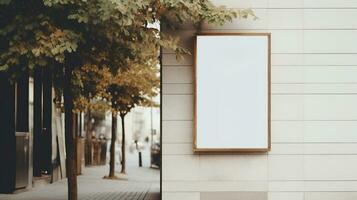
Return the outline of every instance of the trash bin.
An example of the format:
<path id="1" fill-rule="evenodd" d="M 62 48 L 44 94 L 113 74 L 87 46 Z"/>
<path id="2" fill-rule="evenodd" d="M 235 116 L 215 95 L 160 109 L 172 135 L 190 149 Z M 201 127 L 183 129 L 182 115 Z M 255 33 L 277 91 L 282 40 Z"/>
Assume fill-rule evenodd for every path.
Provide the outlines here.
<path id="1" fill-rule="evenodd" d="M 16 189 L 26 188 L 28 186 L 29 178 L 29 133 L 27 132 L 17 132 L 15 133 L 16 141 L 16 181 L 15 185 Z"/>
<path id="2" fill-rule="evenodd" d="M 151 167 L 153 167 L 160 168 L 161 166 L 161 148 L 159 143 L 155 143 L 151 149 Z"/>

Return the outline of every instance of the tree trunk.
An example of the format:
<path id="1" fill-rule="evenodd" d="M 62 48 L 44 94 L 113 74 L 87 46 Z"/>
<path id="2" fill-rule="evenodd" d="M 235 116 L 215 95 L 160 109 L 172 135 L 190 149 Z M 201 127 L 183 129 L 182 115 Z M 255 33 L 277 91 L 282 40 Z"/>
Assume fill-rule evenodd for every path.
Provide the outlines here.
<path id="1" fill-rule="evenodd" d="M 115 177 L 115 147 L 117 132 L 117 114 L 114 112 L 112 112 L 112 134 L 111 138 L 110 155 L 110 166 L 109 177 L 111 178 Z"/>
<path id="2" fill-rule="evenodd" d="M 87 116 L 86 114 L 87 118 L 85 125 L 86 135 L 86 159 L 85 161 L 86 165 L 92 165 L 92 143 L 91 122 L 91 111 L 92 110 L 88 109 Z"/>
<path id="3" fill-rule="evenodd" d="M 71 81 L 72 71 L 71 66 L 67 64 L 65 68 L 64 92 L 64 97 L 65 119 L 65 131 L 66 153 L 66 168 L 67 172 L 68 190 L 68 200 L 78 200 L 77 187 L 77 179 L 76 174 L 77 176 L 76 163 L 76 146 L 75 137 L 73 129 L 73 99 L 71 89 Z"/>
<path id="4" fill-rule="evenodd" d="M 122 131 L 122 147 L 121 145 L 122 153 L 121 169 L 121 173 L 125 174 L 126 172 L 126 164 L 125 147 L 125 122 L 124 118 L 125 120 L 125 115 L 120 115 L 121 119 Z"/>

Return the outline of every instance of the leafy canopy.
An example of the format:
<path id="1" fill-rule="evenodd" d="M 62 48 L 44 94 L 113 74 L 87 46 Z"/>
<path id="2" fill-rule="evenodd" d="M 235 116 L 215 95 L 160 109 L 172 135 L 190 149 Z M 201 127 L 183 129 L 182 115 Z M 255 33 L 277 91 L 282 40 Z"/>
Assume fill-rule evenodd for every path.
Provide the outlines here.
<path id="1" fill-rule="evenodd" d="M 164 33 L 154 26 L 159 23 L 166 30 L 173 30 L 186 23 L 200 24 L 203 20 L 208 23 L 222 24 L 237 17 L 247 18 L 254 15 L 251 10 L 234 10 L 215 6 L 207 0 L 81 0 L 0 0 L 0 71 L 5 71 L 15 76 L 22 73 L 28 68 L 31 73 L 35 68 L 50 67 L 55 71 L 55 85 L 60 97 L 63 85 L 63 68 L 68 66 L 74 69 L 72 80 L 74 86 L 72 91 L 77 99 L 88 102 L 100 92 L 104 87 L 98 79 L 102 79 L 110 73 L 112 77 L 127 79 L 122 74 L 133 72 L 141 73 L 137 66 L 154 66 L 158 59 L 158 52 L 161 47 L 171 49 L 178 54 L 189 52 L 179 45 L 179 38 L 173 36 L 169 33 Z M 81 103 L 82 108 L 77 107 L 82 110 L 86 108 L 86 104 Z M 123 87 L 122 83 L 117 82 L 118 88 Z"/>

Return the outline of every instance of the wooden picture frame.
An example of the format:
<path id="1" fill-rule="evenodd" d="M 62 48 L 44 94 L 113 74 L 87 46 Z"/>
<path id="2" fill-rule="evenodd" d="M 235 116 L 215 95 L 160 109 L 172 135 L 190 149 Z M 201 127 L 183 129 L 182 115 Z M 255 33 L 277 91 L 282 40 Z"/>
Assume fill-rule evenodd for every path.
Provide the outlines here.
<path id="1" fill-rule="evenodd" d="M 271 34 L 269 33 L 202 33 L 195 36 L 194 57 L 194 82 L 194 126 L 193 151 L 199 153 L 201 152 L 212 153 L 218 152 L 216 153 L 243 152 L 268 152 L 271 148 Z M 197 49 L 198 43 L 199 38 L 209 37 L 213 38 L 210 36 L 215 36 L 215 38 L 219 38 L 222 36 L 226 36 L 227 39 L 231 39 L 235 37 L 243 37 L 250 38 L 247 40 L 251 40 L 254 38 L 265 38 L 266 42 L 266 49 L 263 51 L 267 53 L 266 60 L 266 78 L 266 101 L 266 120 L 266 145 L 257 147 L 228 146 L 229 147 L 224 146 L 220 147 L 221 146 L 208 147 L 204 145 L 198 143 L 198 129 L 200 125 L 198 121 L 198 103 L 197 92 L 198 82 L 197 73 L 198 63 L 198 59 L 202 58 L 197 58 L 199 49 Z M 227 102 L 228 104 L 232 102 Z"/>

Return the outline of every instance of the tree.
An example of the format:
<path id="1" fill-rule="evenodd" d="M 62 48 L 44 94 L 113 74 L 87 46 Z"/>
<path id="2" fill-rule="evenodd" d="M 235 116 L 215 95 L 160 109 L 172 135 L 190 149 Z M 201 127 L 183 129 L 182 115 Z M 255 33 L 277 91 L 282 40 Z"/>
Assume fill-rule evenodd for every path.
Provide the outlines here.
<path id="1" fill-rule="evenodd" d="M 152 100 L 158 93 L 160 81 L 159 76 L 159 71 L 157 59 L 150 59 L 148 58 L 145 63 L 132 63 L 127 69 L 121 70 L 111 78 L 108 84 L 107 95 L 112 111 L 112 128 L 112 138 L 116 138 L 116 116 L 118 112 L 121 119 L 122 135 L 122 143 L 121 150 L 122 148 L 121 173 L 126 174 L 125 130 L 125 117 L 135 106 L 152 106 L 155 104 Z M 111 162 L 111 168 L 109 176 L 113 178 L 114 172 L 114 163 Z M 111 157 L 114 157 L 114 152 L 111 148 Z M 151 56 L 155 56 L 155 51 L 151 51 L 154 52 Z"/>
<path id="2" fill-rule="evenodd" d="M 150 41 L 157 47 L 163 47 L 172 49 L 178 53 L 188 52 L 178 45 L 178 39 L 149 26 L 149 24 L 160 23 L 169 29 L 174 29 L 178 25 L 188 22 L 198 23 L 202 21 L 221 24 L 238 16 L 247 17 L 251 12 L 236 11 L 214 6 L 207 0 L 194 0 L 190 1 L 182 0 L 93 0 L 89 1 L 79 0 L 0 0 L 0 70 L 10 74 L 14 81 L 18 75 L 28 70 L 31 74 L 35 69 L 48 67 L 58 72 L 60 82 L 58 91 L 62 91 L 64 98 L 66 149 L 67 154 L 68 199 L 77 200 L 77 182 L 75 170 L 75 137 L 72 131 L 74 102 L 77 94 L 73 90 L 73 73 L 76 69 L 88 64 L 97 66 L 101 69 L 106 67 L 115 75 L 119 69 L 124 69 L 132 62 L 140 63 L 136 59 L 143 50 L 141 41 Z"/>
<path id="3" fill-rule="evenodd" d="M 146 37 L 144 35 L 131 43 L 131 48 L 137 50 L 135 58 L 129 58 L 115 62 L 113 61 L 102 64 L 88 64 L 84 65 L 75 72 L 75 80 L 79 96 L 74 103 L 79 110 L 84 110 L 89 108 L 94 109 L 99 109 L 103 110 L 107 107 L 97 103 L 102 99 L 106 100 L 108 109 L 112 110 L 112 133 L 110 151 L 110 168 L 108 178 L 115 178 L 115 146 L 117 131 L 117 114 L 119 113 L 123 123 L 126 114 L 135 106 L 148 104 L 149 99 L 143 97 L 153 95 L 149 90 L 154 90 L 159 82 L 157 65 L 158 67 L 159 46 L 155 42 L 156 38 L 152 37 Z M 108 64 L 114 65 L 115 63 L 121 67 L 113 67 L 109 68 Z M 123 137 L 125 141 L 125 131 Z M 116 53 L 120 55 L 121 51 Z M 125 151 L 125 146 L 122 150 Z M 142 46 L 146 47 L 144 50 Z M 125 165 L 125 158 L 123 161 Z"/>
<path id="4" fill-rule="evenodd" d="M 116 178 L 115 173 L 115 146 L 117 135 L 117 115 L 119 114 L 121 118 L 123 131 L 122 132 L 123 143 L 122 148 L 123 155 L 122 166 L 122 172 L 125 173 L 125 129 L 124 118 L 129 111 L 136 106 L 146 106 L 153 105 L 152 98 L 157 95 L 159 86 L 158 55 L 158 49 L 155 49 L 153 43 L 149 43 L 145 45 L 148 48 L 139 55 L 134 61 L 127 60 L 127 66 L 119 68 L 117 72 L 113 73 L 108 67 L 102 67 L 101 69 L 97 66 L 84 66 L 76 73 L 79 81 L 77 85 L 81 85 L 83 87 L 90 87 L 88 81 L 92 81 L 94 86 L 95 86 L 92 94 L 97 94 L 91 97 L 96 100 L 92 101 L 83 97 L 79 97 L 75 103 L 79 109 L 91 107 L 92 109 L 101 110 L 109 109 L 112 114 L 112 133 L 110 151 L 110 166 L 109 175 L 105 178 Z M 105 100 L 108 104 L 104 105 L 101 100 Z"/>
<path id="5" fill-rule="evenodd" d="M 128 68 L 128 61 L 135 60 L 139 63 L 143 62 L 142 55 L 148 53 L 154 56 L 153 60 L 158 60 L 157 52 L 159 47 L 164 47 L 172 49 L 177 53 L 188 53 L 185 49 L 181 48 L 178 44 L 179 39 L 163 33 L 158 29 L 150 27 L 150 24 L 154 24 L 159 22 L 170 29 L 177 28 L 172 25 L 180 25 L 187 21 L 197 23 L 204 19 L 211 23 L 218 23 L 222 24 L 225 20 L 230 20 L 237 16 L 237 12 L 221 7 L 217 8 L 207 1 L 194 1 L 190 2 L 184 1 L 129 1 L 117 1 L 107 2 L 106 8 L 111 9 L 104 9 L 100 16 L 93 17 L 88 11 L 94 4 L 89 4 L 79 12 L 71 16 L 80 21 L 98 26 L 98 21 L 104 21 L 102 28 L 96 30 L 102 30 L 110 43 L 109 47 L 101 54 L 107 57 L 100 62 L 101 67 L 109 67 L 109 71 L 116 77 L 121 77 L 117 70 Z M 112 132 L 111 155 L 110 168 L 109 177 L 114 177 L 115 166 L 114 159 L 115 139 L 116 141 L 117 108 L 115 100 L 124 95 L 123 88 L 118 87 L 118 84 L 110 84 L 108 92 L 112 96 L 110 104 L 114 110 L 112 113 Z M 123 110 L 120 114 L 123 122 L 127 111 Z M 243 17 L 248 17 L 249 11 L 239 13 Z M 114 26 L 108 22 L 117 22 Z M 120 43 L 119 47 L 114 43 Z M 148 51 L 144 53 L 144 48 Z M 122 47 L 131 47 L 124 49 Z M 116 24 L 120 24 L 119 28 Z M 114 58 L 114 54 L 118 59 Z M 123 152 L 125 152 L 125 148 L 123 148 Z M 125 168 L 121 171 L 125 172 Z M 123 137 L 125 140 L 125 133 Z M 123 160 L 125 165 L 125 158 Z M 104 24 L 110 24 L 109 26 Z"/>
<path id="6" fill-rule="evenodd" d="M 134 107 L 141 106 L 157 106 L 153 100 L 154 97 L 158 95 L 158 89 L 160 84 L 158 74 L 158 68 L 155 68 L 155 66 L 141 70 L 137 69 L 141 66 L 137 66 L 132 69 L 118 77 L 118 79 L 126 79 L 131 76 L 134 77 L 129 81 L 125 82 L 117 83 L 119 88 L 122 92 L 122 95 L 117 99 L 116 104 L 119 114 L 121 118 L 122 136 L 122 158 L 121 165 L 122 163 L 121 173 L 126 173 L 125 140 L 125 117 Z"/>
<path id="7" fill-rule="evenodd" d="M 54 69 L 59 68 L 65 69 L 64 95 L 66 119 L 65 128 L 67 157 L 66 162 L 68 181 L 69 195 L 69 199 L 73 200 L 77 200 L 77 186 L 75 170 L 75 155 L 74 150 L 75 146 L 72 129 L 72 106 L 70 86 L 71 68 L 75 61 L 69 59 L 68 55 L 76 50 L 81 40 L 81 35 L 74 29 L 70 29 L 70 23 L 57 11 L 46 7 L 42 1 L 33 0 L 29 1 L 8 0 L 0 2 L 0 47 L 0 70 L 9 73 L 15 81 L 17 76 L 27 70 L 31 73 L 38 68 L 50 68 Z"/>
<path id="8" fill-rule="evenodd" d="M 100 68 L 96 65 L 90 64 L 86 64 L 80 68 L 75 71 L 75 80 L 76 84 L 73 84 L 76 86 L 78 95 L 74 103 L 77 112 L 83 111 L 87 111 L 89 115 L 93 110 L 98 111 L 106 112 L 108 109 L 108 105 L 99 98 L 101 93 L 106 90 L 107 86 L 107 80 L 110 80 L 111 74 L 108 67 Z M 112 133 L 111 152 L 114 151 L 115 147 L 116 135 L 115 136 L 116 131 L 115 129 Z M 110 173 L 109 177 L 114 177 L 114 161 L 111 156 L 110 163 Z M 87 134 L 87 139 L 89 139 L 88 143 L 91 143 L 91 135 Z M 112 124 L 112 128 L 116 127 L 116 124 Z M 112 123 L 117 123 L 114 119 Z M 87 127 L 88 132 L 89 127 Z"/>
<path id="9" fill-rule="evenodd" d="M 93 112 L 105 112 L 106 108 L 104 103 L 97 99 L 96 99 L 98 91 L 101 91 L 103 80 L 109 78 L 105 75 L 109 73 L 105 69 L 101 69 L 96 65 L 88 63 L 82 66 L 74 71 L 73 83 L 74 90 L 76 95 L 74 101 L 74 112 L 79 113 L 86 113 L 86 117 L 85 128 L 86 132 L 85 153 L 85 159 L 86 165 L 92 164 L 92 131 L 95 127 L 92 123 Z"/>

